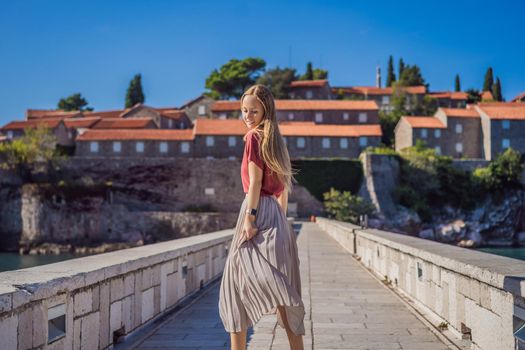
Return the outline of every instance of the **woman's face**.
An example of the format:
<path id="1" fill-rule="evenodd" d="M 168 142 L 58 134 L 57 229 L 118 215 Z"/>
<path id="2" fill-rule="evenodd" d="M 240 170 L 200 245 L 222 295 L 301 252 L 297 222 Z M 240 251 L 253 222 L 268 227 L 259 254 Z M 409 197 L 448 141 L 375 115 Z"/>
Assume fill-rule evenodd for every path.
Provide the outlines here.
<path id="1" fill-rule="evenodd" d="M 255 96 L 251 95 L 246 95 L 243 100 L 241 108 L 243 120 L 249 129 L 255 128 L 263 120 L 264 116 L 264 109 L 262 105 Z"/>

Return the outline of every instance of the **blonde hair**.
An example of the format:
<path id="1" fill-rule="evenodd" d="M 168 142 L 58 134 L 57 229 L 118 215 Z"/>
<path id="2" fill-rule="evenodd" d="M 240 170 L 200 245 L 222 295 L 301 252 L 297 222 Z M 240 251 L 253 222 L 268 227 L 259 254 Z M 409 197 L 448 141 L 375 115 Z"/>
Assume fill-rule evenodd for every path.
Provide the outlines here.
<path id="1" fill-rule="evenodd" d="M 293 175 L 297 173 L 292 167 L 288 151 L 285 143 L 279 129 L 276 114 L 274 98 L 269 88 L 260 84 L 256 84 L 246 90 L 240 99 L 240 103 L 242 108 L 242 102 L 245 96 L 250 95 L 254 96 L 262 105 L 264 110 L 264 117 L 254 131 L 258 134 L 260 142 L 259 152 L 261 157 L 269 169 L 276 174 L 280 180 L 284 185 L 286 190 L 290 193 L 292 192 L 292 184 L 297 182 Z"/>

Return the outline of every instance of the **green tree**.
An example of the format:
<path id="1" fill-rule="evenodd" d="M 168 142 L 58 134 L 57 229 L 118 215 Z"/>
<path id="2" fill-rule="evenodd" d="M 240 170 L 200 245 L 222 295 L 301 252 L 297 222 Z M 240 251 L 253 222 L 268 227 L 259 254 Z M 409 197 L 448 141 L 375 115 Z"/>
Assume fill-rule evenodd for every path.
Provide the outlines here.
<path id="1" fill-rule="evenodd" d="M 130 108 L 139 103 L 144 103 L 145 98 L 142 87 L 141 80 L 141 74 L 136 74 L 130 82 L 129 86 L 126 93 L 125 102 L 125 108 Z"/>
<path id="2" fill-rule="evenodd" d="M 329 71 L 318 68 L 315 68 L 313 72 L 313 80 L 317 80 L 326 79 L 328 78 L 328 72 Z"/>
<path id="3" fill-rule="evenodd" d="M 345 191 L 341 192 L 331 187 L 329 192 L 323 193 L 324 201 L 324 205 L 326 210 L 330 216 L 335 218 L 336 220 L 350 222 L 358 224 L 359 216 L 362 215 L 371 215 L 375 209 L 371 202 L 358 196 L 352 195 L 350 191 Z"/>
<path id="4" fill-rule="evenodd" d="M 486 72 L 484 79 L 484 82 L 482 91 L 489 91 L 493 92 L 492 90 L 494 82 L 493 79 L 493 72 L 492 67 L 489 67 Z"/>
<path id="5" fill-rule="evenodd" d="M 493 92 L 493 96 L 496 101 L 501 101 L 504 99 L 502 98 L 501 83 L 499 77 L 497 77 L 496 81 L 493 85 L 492 92 Z"/>
<path id="6" fill-rule="evenodd" d="M 277 66 L 276 68 L 267 70 L 264 74 L 257 79 L 256 83 L 264 85 L 270 88 L 274 97 L 278 99 L 285 99 L 289 98 L 289 86 L 291 82 L 297 79 L 296 70 L 291 68 L 284 68 L 282 69 Z"/>
<path id="7" fill-rule="evenodd" d="M 456 92 L 460 92 L 461 91 L 461 87 L 460 78 L 459 74 L 456 74 L 455 81 L 455 90 Z"/>
<path id="8" fill-rule="evenodd" d="M 486 188 L 489 191 L 494 194 L 507 188 L 522 188 L 521 178 L 524 168 L 522 161 L 522 155 L 517 151 L 511 148 L 507 148 L 503 153 L 499 153 L 495 160 L 490 162 L 488 166 L 484 168 L 477 168 L 473 174 L 476 181 Z"/>
<path id="9" fill-rule="evenodd" d="M 312 80 L 314 79 L 314 75 L 313 66 L 311 62 L 307 62 L 307 64 L 305 74 L 303 74 L 300 78 L 300 80 Z"/>
<path id="10" fill-rule="evenodd" d="M 416 65 L 407 65 L 403 68 L 402 72 L 399 76 L 399 81 L 401 85 L 406 86 L 418 86 L 423 85 L 428 88 L 428 84 L 426 84 L 421 72 L 420 68 Z"/>
<path id="11" fill-rule="evenodd" d="M 29 169 L 34 166 L 37 162 L 57 164 L 55 163 L 65 157 L 56 151 L 56 145 L 57 139 L 52 133 L 50 129 L 42 124 L 38 124 L 36 128 L 28 128 L 24 129 L 24 135 L 9 142 L 0 143 L 0 157 L 3 161 L 0 164 L 0 168 L 14 170 L 23 178 L 27 178 Z"/>
<path id="12" fill-rule="evenodd" d="M 467 99 L 467 103 L 472 104 L 479 103 L 477 102 L 481 101 L 481 96 L 479 90 L 471 88 L 465 91 L 468 95 Z"/>
<path id="13" fill-rule="evenodd" d="M 215 99 L 221 99 L 240 98 L 246 89 L 255 83 L 267 64 L 263 59 L 250 57 L 242 60 L 232 59 L 218 69 L 213 70 L 206 80 L 205 86 L 209 91 L 205 94 Z"/>
<path id="14" fill-rule="evenodd" d="M 386 86 L 388 87 L 392 86 L 393 82 L 395 82 L 396 78 L 394 71 L 394 67 L 393 58 L 391 54 L 389 57 L 388 64 L 387 75 Z"/>
<path id="15" fill-rule="evenodd" d="M 398 68 L 398 77 L 400 78 L 403 73 L 403 72 L 405 68 L 405 64 L 402 58 L 399 59 Z"/>
<path id="16" fill-rule="evenodd" d="M 90 111 L 94 109 L 90 107 L 85 107 L 89 104 L 86 99 L 82 97 L 80 93 L 75 93 L 66 98 L 61 98 L 58 103 L 57 107 L 61 110 L 68 111 L 81 111 L 85 110 Z"/>

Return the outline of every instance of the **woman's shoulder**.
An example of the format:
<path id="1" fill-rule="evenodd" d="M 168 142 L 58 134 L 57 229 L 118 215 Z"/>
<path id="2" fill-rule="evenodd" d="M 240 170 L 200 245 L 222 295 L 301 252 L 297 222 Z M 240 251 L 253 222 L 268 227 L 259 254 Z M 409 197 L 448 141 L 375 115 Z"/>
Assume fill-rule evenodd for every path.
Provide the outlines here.
<path id="1" fill-rule="evenodd" d="M 259 142 L 261 140 L 262 136 L 261 132 L 255 129 L 250 129 L 244 136 L 244 141 L 246 142 L 250 141 L 251 142 L 255 141 Z"/>

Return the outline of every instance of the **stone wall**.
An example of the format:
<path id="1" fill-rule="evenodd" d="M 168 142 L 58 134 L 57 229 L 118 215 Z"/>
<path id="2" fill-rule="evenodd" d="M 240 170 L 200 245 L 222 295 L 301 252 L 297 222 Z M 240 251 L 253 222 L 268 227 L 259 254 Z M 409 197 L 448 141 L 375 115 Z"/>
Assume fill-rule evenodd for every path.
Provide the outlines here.
<path id="1" fill-rule="evenodd" d="M 196 292 L 221 276 L 232 238 L 232 229 L 114 252 L 85 257 L 26 269 L 0 273 L 0 337 L 3 349 L 108 349 L 114 346 L 115 340 L 153 322 L 160 316 L 174 309 Z M 58 318 L 66 326 L 63 333 L 59 330 L 61 322 L 51 322 L 49 316 Z M 56 338 L 50 342 L 47 334 L 55 334 Z"/>
<path id="2" fill-rule="evenodd" d="M 431 241 L 373 229 L 363 229 L 357 226 L 323 218 L 317 218 L 319 225 L 348 251 L 356 255 L 365 266 L 415 304 L 420 311 L 437 326 L 442 322 L 448 324 L 448 335 L 471 340 L 471 350 L 515 350 L 514 330 L 525 323 L 525 283 L 522 276 L 525 269 L 525 261 L 518 260 L 452 246 Z"/>

